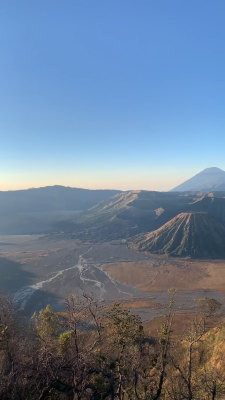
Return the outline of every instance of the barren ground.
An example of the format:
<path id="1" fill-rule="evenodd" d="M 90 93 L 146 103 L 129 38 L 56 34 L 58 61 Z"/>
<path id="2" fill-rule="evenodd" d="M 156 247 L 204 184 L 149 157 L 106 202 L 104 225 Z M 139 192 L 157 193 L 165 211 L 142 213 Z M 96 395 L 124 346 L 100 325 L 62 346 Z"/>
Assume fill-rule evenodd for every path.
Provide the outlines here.
<path id="1" fill-rule="evenodd" d="M 166 259 L 163 257 L 158 257 L 158 259 L 148 260 L 136 262 L 129 262 L 108 264 L 103 266 L 103 269 L 107 270 L 114 278 L 128 285 L 135 285 L 142 290 L 147 291 L 163 291 L 172 287 L 178 290 L 210 290 L 219 291 L 225 293 L 225 261 L 203 261 L 193 261 L 185 259 Z"/>
<path id="2" fill-rule="evenodd" d="M 64 306 L 64 299 L 71 294 L 84 291 L 94 295 L 101 301 L 108 301 L 119 300 L 127 308 L 140 315 L 143 321 L 148 321 L 162 316 L 165 312 L 168 301 L 168 295 L 167 290 L 172 287 L 177 290 L 176 301 L 176 309 L 180 316 L 195 312 L 196 299 L 205 296 L 215 298 L 223 304 L 222 311 L 224 311 L 225 297 L 225 261 L 193 261 L 186 259 L 168 258 L 135 251 L 129 248 L 121 241 L 116 241 L 105 243 L 92 243 L 59 236 L 22 235 L 20 236 L 0 236 L 0 291 L 9 294 L 20 308 L 30 313 L 44 307 L 49 303 L 57 310 L 62 310 Z"/>

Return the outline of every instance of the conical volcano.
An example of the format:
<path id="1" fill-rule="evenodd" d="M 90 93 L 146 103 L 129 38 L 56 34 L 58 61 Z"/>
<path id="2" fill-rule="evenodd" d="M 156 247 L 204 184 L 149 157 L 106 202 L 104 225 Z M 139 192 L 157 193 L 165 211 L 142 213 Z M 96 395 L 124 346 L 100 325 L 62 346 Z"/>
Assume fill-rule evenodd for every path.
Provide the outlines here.
<path id="1" fill-rule="evenodd" d="M 211 167 L 213 168 L 207 168 L 191 178 L 173 189 L 172 190 L 173 192 L 198 191 L 206 192 L 217 191 L 224 191 L 225 189 L 225 171 L 221 170 L 222 169 L 215 167 Z"/>
<path id="2" fill-rule="evenodd" d="M 155 231 L 149 233 L 136 236 L 132 241 L 131 246 L 137 249 L 157 254 L 166 254 L 174 256 L 197 258 L 225 258 L 225 226 L 218 220 L 206 213 L 198 212 L 182 212 Z"/>

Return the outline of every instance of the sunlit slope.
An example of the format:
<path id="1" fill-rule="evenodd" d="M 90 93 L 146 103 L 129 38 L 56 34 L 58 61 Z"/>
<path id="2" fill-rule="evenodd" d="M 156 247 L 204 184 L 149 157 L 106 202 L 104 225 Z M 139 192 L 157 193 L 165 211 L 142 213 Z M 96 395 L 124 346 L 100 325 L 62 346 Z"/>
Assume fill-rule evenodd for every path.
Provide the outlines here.
<path id="1" fill-rule="evenodd" d="M 155 231 L 137 236 L 132 240 L 131 245 L 137 249 L 147 251 L 158 254 L 167 254 L 172 256 L 176 256 L 198 258 L 221 258 L 225 257 L 225 226 L 218 220 L 206 213 L 200 212 L 182 212 Z"/>
<path id="2" fill-rule="evenodd" d="M 112 239 L 129 237 L 139 233 L 157 229 L 184 209 L 195 200 L 199 199 L 199 195 L 195 195 L 194 199 L 192 195 L 183 196 L 172 193 L 166 193 L 142 191 L 131 191 L 118 194 L 81 214 L 77 218 L 72 221 L 66 221 L 61 226 L 62 230 L 79 233 L 83 237 L 85 236 L 103 239 Z"/>
<path id="3" fill-rule="evenodd" d="M 77 237 L 98 240 L 106 240 L 126 238 L 131 237 L 140 233 L 145 233 L 153 231 L 157 229 L 180 213 L 193 211 L 206 212 L 210 215 L 217 217 L 220 221 L 225 221 L 225 193 L 219 193 L 217 198 L 213 193 L 207 194 L 201 193 L 171 193 L 148 191 L 131 191 L 118 194 L 102 202 L 79 215 L 73 219 L 66 220 L 55 228 L 61 231 L 74 233 Z"/>

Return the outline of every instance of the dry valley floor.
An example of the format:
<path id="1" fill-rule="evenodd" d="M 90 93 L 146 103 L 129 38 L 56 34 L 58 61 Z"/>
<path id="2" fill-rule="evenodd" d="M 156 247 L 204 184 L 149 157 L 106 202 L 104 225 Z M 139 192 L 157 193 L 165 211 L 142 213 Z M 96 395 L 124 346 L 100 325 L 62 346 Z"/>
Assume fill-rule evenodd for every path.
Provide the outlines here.
<path id="1" fill-rule="evenodd" d="M 194 312 L 197 299 L 205 296 L 217 299 L 224 305 L 225 301 L 225 261 L 194 261 L 186 259 L 171 258 L 143 253 L 128 248 L 123 241 L 115 241 L 104 243 L 95 243 L 85 242 L 57 235 L 46 236 L 42 235 L 20 235 L 16 236 L 0 236 L 0 292 L 10 294 L 17 308 L 30 314 L 44 307 L 49 303 L 57 310 L 62 310 L 64 306 L 64 300 L 69 294 L 87 292 L 96 297 L 101 301 L 108 301 L 119 300 L 128 308 L 142 317 L 143 321 L 147 321 L 164 314 L 168 298 L 167 290 L 172 287 L 177 290 L 176 301 L 176 309 L 181 315 L 185 313 Z"/>

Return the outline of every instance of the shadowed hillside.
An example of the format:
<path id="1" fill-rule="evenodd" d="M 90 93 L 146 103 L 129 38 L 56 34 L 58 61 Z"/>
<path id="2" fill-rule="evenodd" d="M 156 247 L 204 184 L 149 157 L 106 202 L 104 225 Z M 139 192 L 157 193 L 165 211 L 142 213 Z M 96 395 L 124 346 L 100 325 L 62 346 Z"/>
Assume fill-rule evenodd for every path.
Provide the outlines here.
<path id="1" fill-rule="evenodd" d="M 199 198 L 194 201 L 189 207 L 189 211 L 202 212 L 206 212 L 210 215 L 215 217 L 221 220 L 225 221 L 225 202 L 224 193 L 219 194 L 209 193 L 210 194 L 206 194 Z"/>
<path id="2" fill-rule="evenodd" d="M 0 191 L 0 234 L 24 234 L 50 232 L 54 229 L 54 224 L 59 221 L 74 217 L 77 213 L 88 209 L 98 203 L 111 197 L 120 191 L 113 190 L 92 190 L 59 186 L 51 186 L 39 188 L 34 188 L 25 190 L 5 191 Z"/>
<path id="3" fill-rule="evenodd" d="M 150 233 L 136 236 L 130 244 L 137 249 L 147 251 L 158 254 L 167 254 L 173 256 L 177 256 L 197 258 L 221 258 L 225 257 L 225 226 L 219 221 L 205 213 L 191 212 L 181 213 L 158 229 Z"/>
<path id="4" fill-rule="evenodd" d="M 171 193 L 165 193 L 150 191 L 131 191 L 117 194 L 111 198 L 100 203 L 89 210 L 79 215 L 71 221 L 67 221 L 57 226 L 62 230 L 77 233 L 82 238 L 86 237 L 103 240 L 122 238 L 128 237 L 138 233 L 156 229 L 173 217 L 193 202 L 193 195 L 184 196 Z M 199 195 L 195 195 L 194 200 L 198 199 Z"/>
<path id="5" fill-rule="evenodd" d="M 58 224 L 57 228 L 63 231 L 72 233 L 81 238 L 88 238 L 96 240 L 107 240 L 131 237 L 140 233 L 145 233 L 153 231 L 159 228 L 178 214 L 182 212 L 207 212 L 209 215 L 214 216 L 221 220 L 225 221 L 225 203 L 224 192 L 217 195 L 212 193 L 208 194 L 200 193 L 165 193 L 150 191 L 131 191 L 117 194 L 111 198 L 102 202 L 74 218 Z"/>
<path id="6" fill-rule="evenodd" d="M 0 210 L 2 214 L 13 212 L 41 212 L 65 210 L 78 211 L 90 208 L 99 202 L 109 198 L 120 191 L 114 190 L 93 190 L 67 187 L 56 185 L 45 187 L 28 189 L 26 190 L 4 191 L 0 191 Z"/>

